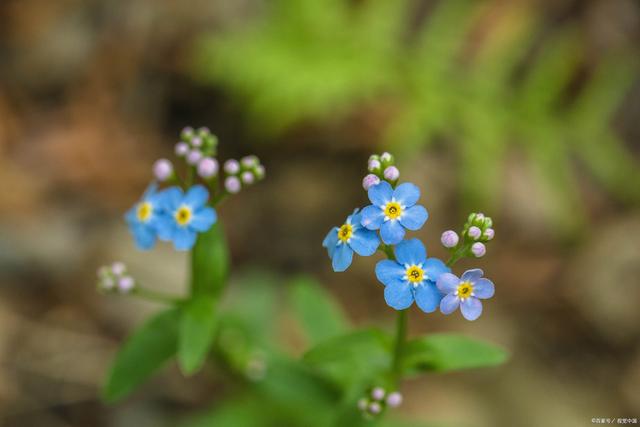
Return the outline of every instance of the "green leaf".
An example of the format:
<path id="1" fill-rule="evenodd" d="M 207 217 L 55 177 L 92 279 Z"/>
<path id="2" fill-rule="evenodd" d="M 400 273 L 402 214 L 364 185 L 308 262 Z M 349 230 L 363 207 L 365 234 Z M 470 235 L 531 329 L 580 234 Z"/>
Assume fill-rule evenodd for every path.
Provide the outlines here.
<path id="1" fill-rule="evenodd" d="M 449 334 L 435 334 L 409 341 L 405 347 L 403 363 L 408 374 L 428 371 L 445 372 L 472 368 L 494 366 L 505 362 L 508 356 L 507 352 L 501 348 L 489 343 L 459 335 Z"/>
<path id="2" fill-rule="evenodd" d="M 316 344 L 327 339 L 345 332 L 348 324 L 343 313 L 337 303 L 330 294 L 315 281 L 307 277 L 300 277 L 294 280 L 291 288 L 290 299 L 293 309 L 297 317 L 300 321 L 303 327 L 310 344 Z"/>
<path id="3" fill-rule="evenodd" d="M 180 317 L 180 311 L 176 308 L 172 308 L 156 315 L 146 322 L 130 336 L 117 354 L 107 378 L 106 384 L 103 391 L 103 397 L 108 402 L 113 402 L 124 397 L 161 367 L 176 353 L 177 347 L 178 324 Z"/>
<path id="4" fill-rule="evenodd" d="M 192 253 L 192 280 L 191 285 L 192 295 L 207 295 L 215 297 L 219 296 L 224 286 L 227 277 L 229 265 L 229 256 L 227 246 L 222 227 L 219 223 L 215 223 L 207 232 L 199 234 Z"/>
<path id="5" fill-rule="evenodd" d="M 381 330 L 373 329 L 362 330 L 331 338 L 317 345 L 306 353 L 302 358 L 305 362 L 321 371 L 343 387 L 351 387 L 365 380 L 376 378 L 389 369 L 391 361 L 391 338 Z"/>
<path id="6" fill-rule="evenodd" d="M 183 308 L 180 322 L 178 348 L 178 362 L 183 373 L 189 375 L 198 371 L 204 363 L 213 341 L 218 319 L 214 302 L 211 298 L 201 297 L 192 299 Z"/>

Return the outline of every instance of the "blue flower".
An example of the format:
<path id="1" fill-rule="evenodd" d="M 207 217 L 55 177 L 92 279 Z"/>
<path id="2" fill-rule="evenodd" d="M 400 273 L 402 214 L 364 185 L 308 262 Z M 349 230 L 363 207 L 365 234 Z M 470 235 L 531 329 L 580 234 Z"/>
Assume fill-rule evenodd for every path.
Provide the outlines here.
<path id="1" fill-rule="evenodd" d="M 157 234 L 157 228 L 162 216 L 162 205 L 163 193 L 157 193 L 157 184 L 152 183 L 147 189 L 139 202 L 130 209 L 125 215 L 125 219 L 134 238 L 136 245 L 143 250 L 147 250 L 151 248 L 155 245 Z"/>
<path id="2" fill-rule="evenodd" d="M 383 242 L 389 245 L 397 244 L 404 238 L 405 230 L 419 230 L 428 218 L 428 212 L 422 205 L 416 205 L 420 195 L 419 187 L 411 183 L 403 183 L 394 190 L 388 182 L 384 181 L 368 189 L 368 196 L 372 204 L 364 208 L 362 212 L 362 225 L 370 230 L 379 230 Z"/>
<path id="3" fill-rule="evenodd" d="M 427 258 L 426 250 L 422 242 L 417 239 L 411 239 L 400 242 L 395 248 L 395 260 L 384 260 L 377 263 L 375 271 L 379 281 L 385 285 L 384 296 L 387 304 L 397 310 L 402 310 L 411 306 L 414 300 L 420 309 L 427 313 L 435 311 L 443 297 L 436 287 L 436 282 L 441 275 L 451 271 L 442 261 L 436 258 Z"/>
<path id="4" fill-rule="evenodd" d="M 489 280 L 483 277 L 483 271 L 479 269 L 473 269 L 465 272 L 461 278 L 449 273 L 444 274 L 439 277 L 437 281 L 437 287 L 445 295 L 440 304 L 440 309 L 443 314 L 452 314 L 459 306 L 464 318 L 471 321 L 475 320 L 482 314 L 482 304 L 480 299 L 486 299 L 491 298 L 494 294 L 494 284 Z"/>
<path id="5" fill-rule="evenodd" d="M 189 250 L 194 246 L 198 232 L 205 232 L 217 221 L 217 215 L 215 209 L 206 205 L 209 195 L 208 191 L 201 185 L 192 186 L 185 194 L 179 187 L 171 187 L 163 192 L 163 207 L 165 212 L 158 224 L 158 235 L 162 240 L 173 241 L 176 250 Z"/>
<path id="6" fill-rule="evenodd" d="M 353 214 L 346 218 L 346 222 L 340 227 L 335 227 L 330 230 L 323 242 L 323 247 L 327 248 L 329 256 L 332 260 L 332 266 L 335 272 L 341 272 L 346 270 L 351 265 L 354 251 L 359 255 L 364 256 L 369 256 L 375 253 L 380 243 L 378 236 L 374 231 L 368 230 L 361 226 L 361 216 L 356 208 Z"/>

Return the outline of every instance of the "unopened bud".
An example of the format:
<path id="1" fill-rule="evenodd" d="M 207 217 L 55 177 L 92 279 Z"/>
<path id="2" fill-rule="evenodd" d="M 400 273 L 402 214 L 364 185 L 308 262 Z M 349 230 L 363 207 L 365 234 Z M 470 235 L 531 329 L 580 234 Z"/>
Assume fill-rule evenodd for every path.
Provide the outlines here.
<path id="1" fill-rule="evenodd" d="M 187 125 L 181 132 L 181 138 L 186 139 L 187 139 L 191 138 L 194 134 L 194 130 L 192 127 L 188 126 Z"/>
<path id="2" fill-rule="evenodd" d="M 372 390 L 371 395 L 374 400 L 382 401 L 380 400 L 384 399 L 385 393 L 384 389 L 380 387 L 376 387 Z"/>
<path id="3" fill-rule="evenodd" d="M 494 229 L 490 228 L 487 228 L 484 233 L 484 237 L 488 240 L 492 240 L 494 237 Z"/>
<path id="4" fill-rule="evenodd" d="M 455 247 L 458 243 L 459 242 L 459 238 L 458 234 L 454 231 L 452 230 L 448 230 L 444 232 L 443 232 L 441 236 L 441 242 L 443 246 L 447 248 L 451 248 Z"/>
<path id="5" fill-rule="evenodd" d="M 368 405 L 368 401 L 366 398 L 362 398 L 358 400 L 357 405 L 358 409 L 359 409 L 362 411 L 366 410 Z"/>
<path id="6" fill-rule="evenodd" d="M 194 147 L 201 147 L 203 143 L 202 138 L 197 136 L 191 139 L 191 145 Z"/>
<path id="7" fill-rule="evenodd" d="M 124 263 L 120 262 L 114 262 L 111 267 L 111 270 L 114 275 L 119 276 L 123 274 L 126 270 L 126 267 Z"/>
<path id="8" fill-rule="evenodd" d="M 397 392 L 391 392 L 387 397 L 386 402 L 388 406 L 394 408 L 400 406 L 403 400 L 401 393 Z"/>
<path id="9" fill-rule="evenodd" d="M 199 176 L 206 179 L 216 176 L 219 170 L 219 166 L 217 160 L 213 158 L 209 157 L 204 157 L 198 164 L 197 170 Z"/>
<path id="10" fill-rule="evenodd" d="M 240 170 L 240 165 L 238 161 L 234 159 L 230 159 L 226 161 L 224 165 L 224 169 L 227 174 L 233 175 L 237 174 Z"/>
<path id="11" fill-rule="evenodd" d="M 176 144 L 175 149 L 175 154 L 179 157 L 184 157 L 189 151 L 189 145 L 184 142 L 180 142 Z"/>
<path id="12" fill-rule="evenodd" d="M 246 156 L 241 159 L 241 164 L 246 168 L 252 168 L 258 165 L 259 163 L 259 159 L 254 155 L 248 155 L 250 156 Z"/>
<path id="13" fill-rule="evenodd" d="M 385 152 L 380 156 L 380 160 L 384 163 L 389 163 L 393 161 L 393 157 L 390 153 L 386 152 Z"/>
<path id="14" fill-rule="evenodd" d="M 365 191 L 368 191 L 371 187 L 380 183 L 380 178 L 377 176 L 373 174 L 367 174 L 363 179 L 362 184 Z"/>
<path id="15" fill-rule="evenodd" d="M 165 159 L 159 159 L 154 163 L 153 168 L 153 173 L 155 177 L 158 181 L 163 182 L 170 178 L 173 174 L 173 165 L 169 160 Z"/>
<path id="16" fill-rule="evenodd" d="M 484 244 L 479 242 L 475 242 L 471 247 L 471 251 L 477 258 L 484 256 L 486 252 L 486 248 Z"/>
<path id="17" fill-rule="evenodd" d="M 374 172 L 379 170 L 381 168 L 381 164 L 379 160 L 375 159 L 371 159 L 368 163 L 368 169 L 370 172 Z"/>
<path id="18" fill-rule="evenodd" d="M 393 166 L 390 166 L 385 169 L 384 174 L 385 179 L 389 180 L 390 181 L 394 181 L 398 180 L 400 173 L 397 167 Z"/>
<path id="19" fill-rule="evenodd" d="M 253 172 L 246 171 L 241 174 L 241 180 L 243 184 L 248 185 L 253 184 L 255 179 Z"/>
<path id="20" fill-rule="evenodd" d="M 265 169 L 263 165 L 260 164 L 256 166 L 255 167 L 253 171 L 255 176 L 259 181 L 265 177 Z"/>
<path id="21" fill-rule="evenodd" d="M 118 288 L 119 292 L 124 293 L 129 293 L 133 288 L 135 284 L 135 282 L 133 278 L 129 276 L 125 276 L 121 278 L 120 278 L 118 282 Z"/>
<path id="22" fill-rule="evenodd" d="M 196 149 L 192 149 L 187 155 L 187 163 L 193 166 L 197 165 L 198 163 L 202 158 L 203 157 L 202 152 Z"/>
<path id="23" fill-rule="evenodd" d="M 230 176 L 225 179 L 225 183 L 224 183 L 226 191 L 232 194 L 235 194 L 239 192 L 241 188 L 241 183 L 239 179 L 234 176 Z"/>
<path id="24" fill-rule="evenodd" d="M 469 237 L 470 237 L 475 240 L 477 240 L 482 234 L 482 232 L 479 227 L 473 226 L 469 228 L 468 233 Z"/>
<path id="25" fill-rule="evenodd" d="M 372 402 L 371 404 L 370 402 L 368 409 L 370 413 L 375 415 L 380 413 L 382 409 L 381 405 L 377 402 Z"/>

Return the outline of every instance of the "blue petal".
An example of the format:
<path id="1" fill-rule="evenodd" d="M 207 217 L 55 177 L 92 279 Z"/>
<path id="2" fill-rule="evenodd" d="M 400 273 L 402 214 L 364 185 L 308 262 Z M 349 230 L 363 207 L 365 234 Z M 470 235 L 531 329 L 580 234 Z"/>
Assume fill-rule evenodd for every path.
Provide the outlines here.
<path id="1" fill-rule="evenodd" d="M 133 224 L 139 222 L 137 216 L 137 212 L 138 204 L 136 204 L 125 213 L 125 221 L 129 224 Z"/>
<path id="2" fill-rule="evenodd" d="M 147 200 L 155 195 L 157 191 L 158 185 L 155 181 L 148 186 L 143 195 L 142 200 Z"/>
<path id="3" fill-rule="evenodd" d="M 468 281 L 472 283 L 474 283 L 483 276 L 483 271 L 480 269 L 470 269 L 472 270 L 467 270 L 461 277 L 462 281 Z"/>
<path id="4" fill-rule="evenodd" d="M 410 207 L 416 204 L 420 196 L 420 190 L 415 184 L 407 182 L 400 185 L 393 191 L 393 197 L 402 205 L 406 207 Z"/>
<path id="5" fill-rule="evenodd" d="M 378 280 L 386 286 L 394 283 L 403 281 L 402 278 L 405 274 L 405 268 L 396 262 L 391 260 L 382 260 L 377 263 L 375 269 L 375 273 Z"/>
<path id="6" fill-rule="evenodd" d="M 442 274 L 449 273 L 451 270 L 444 262 L 437 258 L 428 258 L 423 266 L 425 273 L 429 280 L 435 283 L 439 278 Z"/>
<path id="7" fill-rule="evenodd" d="M 193 217 L 189 223 L 189 226 L 199 232 L 204 232 L 210 229 L 211 226 L 216 222 L 217 218 L 217 214 L 214 208 L 208 207 L 204 207 L 194 212 Z"/>
<path id="8" fill-rule="evenodd" d="M 336 248 L 333 255 L 332 262 L 332 267 L 335 272 L 343 272 L 351 265 L 353 256 L 353 251 L 348 245 L 344 244 L 339 244 Z"/>
<path id="9" fill-rule="evenodd" d="M 155 222 L 155 227 L 159 238 L 164 241 L 168 241 L 173 240 L 175 233 L 177 229 L 177 225 L 172 217 L 165 215 L 159 215 L 157 220 Z"/>
<path id="10" fill-rule="evenodd" d="M 174 247 L 178 250 L 187 250 L 191 249 L 194 245 L 197 237 L 197 233 L 187 227 L 177 227 L 174 234 L 173 239 Z"/>
<path id="11" fill-rule="evenodd" d="M 184 198 L 184 203 L 196 209 L 206 204 L 209 194 L 205 187 L 201 185 L 195 185 L 188 190 Z"/>
<path id="12" fill-rule="evenodd" d="M 421 310 L 427 313 L 434 312 L 438 307 L 442 298 L 442 294 L 439 292 L 434 283 L 430 282 L 426 282 L 418 286 L 415 290 L 415 299 L 418 306 Z"/>
<path id="13" fill-rule="evenodd" d="M 362 213 L 358 213 L 358 209 L 356 208 L 353 213 L 353 214 L 348 216 L 346 222 L 355 226 L 356 225 L 360 226 Z"/>
<path id="14" fill-rule="evenodd" d="M 440 309 L 443 314 L 447 315 L 453 313 L 458 307 L 460 303 L 460 299 L 452 294 L 444 296 L 440 303 Z"/>
<path id="15" fill-rule="evenodd" d="M 457 289 L 460 283 L 460 279 L 453 274 L 449 273 L 444 273 L 439 276 L 436 280 L 436 285 L 442 293 L 447 294 L 454 293 Z"/>
<path id="16" fill-rule="evenodd" d="M 400 223 L 396 220 L 391 220 L 384 222 L 380 228 L 380 232 L 383 242 L 390 245 L 396 244 L 402 241 L 405 234 L 405 230 Z"/>
<path id="17" fill-rule="evenodd" d="M 162 208 L 172 213 L 178 208 L 181 203 L 183 198 L 183 194 L 182 190 L 178 187 L 174 186 L 162 191 L 159 195 L 161 202 Z"/>
<path id="18" fill-rule="evenodd" d="M 473 292 L 475 297 L 483 299 L 491 298 L 494 295 L 495 289 L 493 282 L 486 278 L 482 278 L 477 280 L 473 286 Z"/>
<path id="19" fill-rule="evenodd" d="M 362 210 L 361 217 L 361 225 L 366 228 L 370 230 L 375 230 L 379 229 L 384 221 L 384 214 L 382 210 L 378 207 L 373 205 L 369 205 Z"/>
<path id="20" fill-rule="evenodd" d="M 470 321 L 476 320 L 480 316 L 482 312 L 482 304 L 479 299 L 472 297 L 466 299 L 460 303 L 461 309 L 462 314 L 464 318 Z"/>
<path id="21" fill-rule="evenodd" d="M 376 185 L 369 188 L 368 192 L 368 196 L 371 202 L 375 205 L 379 207 L 387 204 L 391 200 L 393 193 L 393 188 L 387 181 L 383 181 Z"/>
<path id="22" fill-rule="evenodd" d="M 333 258 L 333 254 L 336 248 L 338 241 L 338 237 L 337 233 L 338 231 L 338 227 L 333 227 L 328 233 L 323 241 L 322 246 L 328 250 L 329 258 Z"/>
<path id="23" fill-rule="evenodd" d="M 393 282 L 386 286 L 384 290 L 384 297 L 387 304 L 391 307 L 397 310 L 402 310 L 410 307 L 413 302 L 414 298 L 411 288 L 411 285 L 406 281 L 396 281 L 398 282 Z"/>
<path id="24" fill-rule="evenodd" d="M 374 254 L 378 248 L 380 242 L 376 232 L 359 227 L 356 230 L 354 226 L 354 231 L 348 245 L 360 256 L 369 256 Z"/>
<path id="25" fill-rule="evenodd" d="M 151 249 L 155 245 L 156 239 L 156 235 L 155 231 L 151 228 L 145 225 L 137 225 L 132 229 L 136 245 L 139 249 L 146 250 Z"/>
<path id="26" fill-rule="evenodd" d="M 426 259 L 426 251 L 425 247 L 421 241 L 415 238 L 398 243 L 395 249 L 395 254 L 397 261 L 401 264 L 410 264 L 408 265 L 425 263 Z"/>
<path id="27" fill-rule="evenodd" d="M 404 227 L 410 230 L 417 230 L 421 228 L 424 224 L 428 218 L 428 212 L 423 206 L 419 205 L 415 205 L 405 210 L 399 220 Z"/>

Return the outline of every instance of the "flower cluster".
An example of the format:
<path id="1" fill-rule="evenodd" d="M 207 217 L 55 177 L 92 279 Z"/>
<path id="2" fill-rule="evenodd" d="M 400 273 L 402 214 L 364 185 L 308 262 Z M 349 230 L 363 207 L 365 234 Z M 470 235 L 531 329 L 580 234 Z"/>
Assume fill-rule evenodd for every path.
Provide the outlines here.
<path id="1" fill-rule="evenodd" d="M 132 292 L 136 285 L 135 280 L 128 274 L 126 266 L 121 262 L 116 262 L 109 266 L 104 266 L 99 268 L 97 274 L 98 281 L 97 286 L 98 290 L 105 293 L 117 293 L 126 294 Z"/>
<path id="2" fill-rule="evenodd" d="M 393 156 L 388 153 L 371 156 L 368 163 L 369 174 L 363 182 L 371 204 L 361 210 L 356 209 L 341 226 L 333 227 L 322 242 L 332 261 L 332 266 L 335 272 L 345 271 L 352 263 L 354 252 L 361 256 L 370 256 L 380 249 L 387 255 L 387 259 L 378 262 L 375 269 L 376 278 L 384 285 L 384 299 L 389 306 L 396 310 L 405 310 L 415 303 L 424 313 L 432 313 L 438 309 L 445 314 L 450 314 L 459 307 L 464 317 L 469 320 L 476 320 L 482 312 L 481 299 L 490 298 L 494 292 L 493 282 L 482 278 L 482 270 L 469 270 L 459 279 L 451 273 L 451 266 L 459 259 L 465 256 L 481 257 L 486 252 L 485 243 L 493 238 L 492 219 L 481 214 L 471 214 L 462 232 L 462 239 L 453 231 L 444 232 L 440 241 L 451 250 L 451 257 L 447 263 L 437 258 L 428 257 L 425 245 L 418 239 L 405 239 L 406 232 L 419 230 L 428 219 L 428 211 L 419 203 L 420 189 L 411 182 L 398 183 L 399 172 L 395 165 Z"/>
<path id="3" fill-rule="evenodd" d="M 396 391 L 388 393 L 381 387 L 374 387 L 368 395 L 358 400 L 357 407 L 364 415 L 371 416 L 375 416 L 380 414 L 388 407 L 395 408 L 401 405 L 403 398 L 400 392 Z"/>
<path id="4" fill-rule="evenodd" d="M 180 140 L 175 147 L 176 156 L 185 160 L 186 170 L 182 179 L 170 161 L 166 159 L 158 159 L 153 166 L 153 174 L 156 181 L 151 184 L 138 202 L 126 213 L 125 218 L 138 248 L 145 250 L 152 248 L 158 239 L 173 242 L 176 250 L 189 250 L 194 246 L 198 234 L 209 230 L 217 220 L 217 213 L 214 207 L 220 200 L 229 194 L 236 194 L 244 185 L 249 185 L 263 178 L 266 173 L 257 156 L 247 156 L 240 161 L 228 160 L 224 166 L 226 178 L 222 189 L 218 185 L 219 163 L 216 157 L 218 141 L 217 137 L 204 127 L 197 130 L 187 126 L 181 133 Z M 157 182 L 174 185 L 159 191 Z M 202 182 L 194 184 L 196 176 Z"/>

